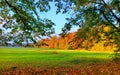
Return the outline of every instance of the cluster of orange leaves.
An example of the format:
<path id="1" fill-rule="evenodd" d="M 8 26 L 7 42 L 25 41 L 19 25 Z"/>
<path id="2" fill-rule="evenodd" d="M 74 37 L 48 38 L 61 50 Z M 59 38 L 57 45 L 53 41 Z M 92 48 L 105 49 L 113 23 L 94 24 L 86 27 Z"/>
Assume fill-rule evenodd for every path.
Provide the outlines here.
<path id="1" fill-rule="evenodd" d="M 18 68 L 12 69 L 14 68 L 12 68 L 5 70 L 0 70 L 0 75 L 119 75 L 120 73 L 120 69 L 119 64 L 120 66 L 120 61 L 115 62 L 111 61 L 113 62 L 98 63 L 91 64 L 81 65 L 76 65 L 75 67 L 75 65 L 71 67 L 50 67 L 52 68 L 48 67 L 43 68 L 37 67 L 36 68 L 34 67 Z"/>

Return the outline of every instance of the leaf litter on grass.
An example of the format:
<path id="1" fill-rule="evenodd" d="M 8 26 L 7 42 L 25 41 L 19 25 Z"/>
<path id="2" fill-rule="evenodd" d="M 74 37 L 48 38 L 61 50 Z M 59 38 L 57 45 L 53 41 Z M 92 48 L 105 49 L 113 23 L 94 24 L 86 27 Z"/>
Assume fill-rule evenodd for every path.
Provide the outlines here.
<path id="1" fill-rule="evenodd" d="M 0 74 L 5 75 L 119 75 L 120 73 L 120 69 L 119 64 L 120 66 L 120 61 L 115 62 L 111 61 L 108 62 L 100 63 L 99 62 L 91 64 L 83 64 L 85 65 L 79 64 L 68 67 L 67 66 L 65 67 L 56 67 L 58 66 L 54 67 L 43 67 L 45 68 L 41 67 L 31 67 L 29 66 L 30 67 L 19 68 L 15 68 L 17 69 L 10 68 L 6 70 L 2 70 L 1 69 Z"/>

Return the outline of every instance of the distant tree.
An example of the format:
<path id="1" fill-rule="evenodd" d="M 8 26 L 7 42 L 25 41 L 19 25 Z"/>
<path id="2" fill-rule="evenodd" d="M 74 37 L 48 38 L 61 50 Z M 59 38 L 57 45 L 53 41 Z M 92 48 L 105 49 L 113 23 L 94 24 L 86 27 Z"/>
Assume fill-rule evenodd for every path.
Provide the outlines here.
<path id="1" fill-rule="evenodd" d="M 57 41 L 57 37 L 56 36 L 52 36 L 50 39 L 49 44 L 49 48 L 55 48 L 55 44 Z"/>
<path id="2" fill-rule="evenodd" d="M 41 39 L 36 43 L 32 45 L 36 48 L 49 48 L 49 41 L 51 41 L 47 38 L 45 39 Z"/>

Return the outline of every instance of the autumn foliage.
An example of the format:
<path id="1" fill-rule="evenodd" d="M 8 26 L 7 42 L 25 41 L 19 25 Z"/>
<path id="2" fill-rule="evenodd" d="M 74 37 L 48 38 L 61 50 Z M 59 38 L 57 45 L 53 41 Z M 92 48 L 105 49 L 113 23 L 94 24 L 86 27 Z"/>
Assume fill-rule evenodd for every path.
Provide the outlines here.
<path id="1" fill-rule="evenodd" d="M 109 33 L 109 32 L 111 28 L 108 26 L 102 25 L 97 27 L 87 30 L 89 29 L 78 29 L 78 31 L 76 32 L 71 32 L 65 35 L 66 36 L 61 36 L 61 35 L 57 37 L 58 36 L 53 36 L 50 38 L 43 39 L 39 40 L 37 44 L 34 45 L 34 47 L 46 48 L 50 48 L 65 49 L 76 49 L 80 50 L 83 49 L 87 50 L 100 51 L 112 51 L 116 50 L 116 45 L 114 44 L 114 40 L 112 35 L 109 35 L 109 36 L 105 34 Z"/>

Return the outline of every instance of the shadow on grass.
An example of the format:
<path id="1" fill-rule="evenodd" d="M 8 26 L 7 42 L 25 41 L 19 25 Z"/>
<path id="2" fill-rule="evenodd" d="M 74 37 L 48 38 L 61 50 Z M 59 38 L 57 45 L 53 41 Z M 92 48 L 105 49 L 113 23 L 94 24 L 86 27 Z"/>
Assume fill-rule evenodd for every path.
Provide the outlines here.
<path id="1" fill-rule="evenodd" d="M 113 57 L 112 58 L 114 62 L 120 61 L 120 53 L 116 52 L 112 54 Z"/>
<path id="2" fill-rule="evenodd" d="M 82 57 L 80 58 L 76 58 L 70 61 L 68 61 L 72 64 L 82 64 L 80 63 L 85 64 L 92 64 L 100 62 L 110 61 L 107 59 L 102 59 L 92 58 Z"/>

